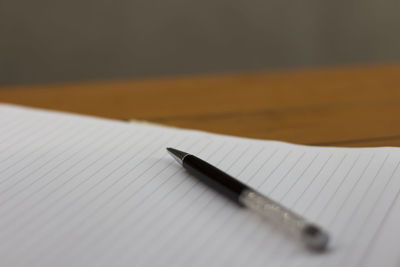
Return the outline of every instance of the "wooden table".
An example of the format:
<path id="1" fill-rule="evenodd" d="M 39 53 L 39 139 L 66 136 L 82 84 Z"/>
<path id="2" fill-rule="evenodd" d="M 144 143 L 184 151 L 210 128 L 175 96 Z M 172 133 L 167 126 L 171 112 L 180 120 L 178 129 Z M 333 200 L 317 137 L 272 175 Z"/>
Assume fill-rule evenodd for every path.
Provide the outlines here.
<path id="1" fill-rule="evenodd" d="M 400 146 L 400 65 L 385 66 L 336 68 L 279 72 L 265 72 L 230 75 L 212 75 L 175 78 L 164 78 L 126 81 L 100 82 L 0 88 L 0 101 L 43 108 L 54 109 L 118 119 L 128 119 L 132 118 L 181 127 L 199 129 L 219 133 L 265 139 L 273 139 L 312 145 L 355 146 Z"/>

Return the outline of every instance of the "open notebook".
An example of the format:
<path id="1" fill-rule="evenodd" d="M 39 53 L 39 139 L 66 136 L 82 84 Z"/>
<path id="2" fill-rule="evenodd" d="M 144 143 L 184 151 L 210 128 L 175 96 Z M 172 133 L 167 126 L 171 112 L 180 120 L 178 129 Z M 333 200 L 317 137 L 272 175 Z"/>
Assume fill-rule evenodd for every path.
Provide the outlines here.
<path id="1" fill-rule="evenodd" d="M 0 266 L 259 266 L 399 266 L 400 238 L 400 167 L 400 148 L 341 148 L 311 147 L 272 141 L 261 141 L 137 123 L 130 124 L 116 121 L 0 104 Z M 330 232 L 332 239 L 330 250 L 322 254 L 312 254 L 253 213 L 237 207 L 188 175 L 166 152 L 165 147 L 173 147 L 198 155 L 322 226 Z"/>

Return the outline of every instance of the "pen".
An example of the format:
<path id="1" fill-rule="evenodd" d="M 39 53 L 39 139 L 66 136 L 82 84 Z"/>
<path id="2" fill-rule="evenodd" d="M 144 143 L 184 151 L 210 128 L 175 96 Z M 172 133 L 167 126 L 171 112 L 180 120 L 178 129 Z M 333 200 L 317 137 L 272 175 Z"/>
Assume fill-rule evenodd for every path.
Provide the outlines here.
<path id="1" fill-rule="evenodd" d="M 273 221 L 285 229 L 304 244 L 308 248 L 315 251 L 322 251 L 326 249 L 329 239 L 327 232 L 309 221 L 273 200 L 265 196 L 212 165 L 197 157 L 188 153 L 171 148 L 166 149 L 175 159 L 180 164 L 190 173 L 196 177 L 201 181 L 222 194 L 242 207 L 249 208 L 267 219 Z"/>

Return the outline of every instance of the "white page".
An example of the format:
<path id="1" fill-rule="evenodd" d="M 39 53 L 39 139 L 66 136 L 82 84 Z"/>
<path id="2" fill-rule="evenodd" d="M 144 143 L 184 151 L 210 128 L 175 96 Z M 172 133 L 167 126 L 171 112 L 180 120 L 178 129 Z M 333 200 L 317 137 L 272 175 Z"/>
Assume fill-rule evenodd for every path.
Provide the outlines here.
<path id="1" fill-rule="evenodd" d="M 396 148 L 362 148 L 358 149 L 310 147 L 271 141 L 252 140 L 136 123 L 132 124 L 89 117 L 24 108 L 8 105 L 0 105 L 0 266 L 9 266 L 399 266 L 399 243 L 400 231 L 397 226 L 400 218 L 399 192 L 400 188 L 400 150 Z M 273 225 L 244 209 L 239 208 L 186 173 L 165 151 L 165 147 L 173 147 L 197 155 L 324 227 L 331 233 L 332 241 L 330 250 L 322 254 L 313 254 L 283 234 Z"/>

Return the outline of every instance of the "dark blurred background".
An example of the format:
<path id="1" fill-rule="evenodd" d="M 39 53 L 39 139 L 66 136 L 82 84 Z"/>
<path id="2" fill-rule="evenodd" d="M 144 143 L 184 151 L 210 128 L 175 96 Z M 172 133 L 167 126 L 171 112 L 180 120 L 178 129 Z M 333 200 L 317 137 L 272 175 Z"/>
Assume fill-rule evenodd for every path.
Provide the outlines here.
<path id="1" fill-rule="evenodd" d="M 157 1 L 145 0 L 99 0 L 95 1 L 83 0 L 53 1 L 43 0 L 0 0 L 0 86 L 8 85 L 117 79 L 158 76 L 230 72 L 338 65 L 393 62 L 400 60 L 400 0 L 377 1 L 338 0 L 334 1 L 312 0 L 295 1 L 283 0 L 210 0 L 194 1 L 172 0 Z"/>

